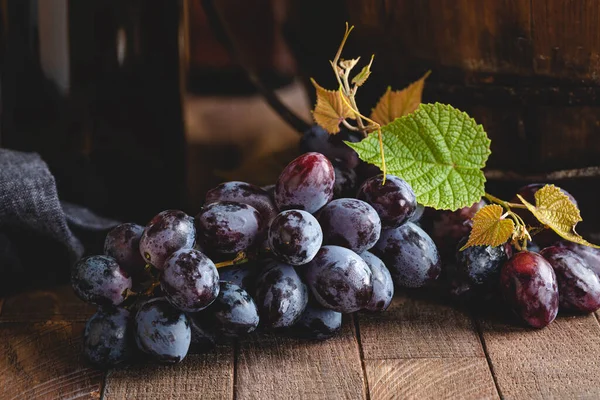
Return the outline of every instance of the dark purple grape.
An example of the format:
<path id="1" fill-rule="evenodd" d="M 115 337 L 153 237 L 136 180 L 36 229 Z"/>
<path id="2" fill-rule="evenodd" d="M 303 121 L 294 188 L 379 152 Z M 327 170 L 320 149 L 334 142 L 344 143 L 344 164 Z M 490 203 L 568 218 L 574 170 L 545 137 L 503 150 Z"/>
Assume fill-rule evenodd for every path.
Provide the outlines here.
<path id="1" fill-rule="evenodd" d="M 246 204 L 231 202 L 217 202 L 207 205 L 197 217 L 198 222 L 199 236 L 206 249 L 212 252 L 223 254 L 232 254 L 246 250 L 252 246 L 261 235 L 263 228 L 261 216 L 255 208 Z"/>
<path id="2" fill-rule="evenodd" d="M 207 307 L 217 298 L 219 291 L 219 274 L 213 262 L 201 252 L 193 249 L 181 249 L 172 254 L 165 262 L 163 272 L 160 279 L 162 289 L 168 301 L 174 306 L 182 311 L 191 312 L 197 312 Z"/>
<path id="3" fill-rule="evenodd" d="M 572 251 L 582 258 L 590 269 L 592 269 L 600 278 L 600 249 L 595 248 L 568 241 L 561 241 L 555 244 L 560 247 L 563 247 Z"/>
<path id="4" fill-rule="evenodd" d="M 590 269 L 582 258 L 572 251 L 565 248 L 555 246 L 543 249 L 540 254 L 548 261 L 554 270 L 558 286 L 559 296 L 559 302 L 561 309 L 589 313 L 596 311 L 600 308 L 600 280 L 593 270 Z"/>
<path id="5" fill-rule="evenodd" d="M 381 258 L 389 270 L 396 286 L 414 288 L 421 287 L 437 279 L 441 271 L 441 261 L 436 245 L 426 232 L 412 222 L 408 222 L 397 228 L 383 230 L 380 239 L 371 251 Z"/>
<path id="6" fill-rule="evenodd" d="M 135 337 L 138 348 L 159 362 L 166 363 L 176 363 L 182 361 L 187 354 L 191 341 L 191 331 L 189 322 L 185 314 L 175 308 L 165 298 L 154 298 L 141 305 L 136 314 L 135 319 Z"/>
<path id="7" fill-rule="evenodd" d="M 172 254 L 176 251 L 183 248 L 193 248 L 196 237 L 196 233 L 193 218 L 181 211 L 177 210 L 168 210 L 160 213 L 153 218 L 146 227 L 140 241 L 140 252 L 146 261 L 158 269 L 162 269 L 164 261 Z"/>
<path id="8" fill-rule="evenodd" d="M 96 366 L 103 368 L 109 368 L 129 361 L 133 354 L 130 326 L 130 313 L 126 309 L 110 307 L 102 307 L 87 321 L 83 336 L 83 352 L 86 359 Z"/>
<path id="9" fill-rule="evenodd" d="M 423 215 L 425 210 L 425 207 L 422 205 L 418 203 L 417 203 L 415 211 L 411 217 L 409 219 L 410 222 L 417 223 L 419 222 Z"/>
<path id="10" fill-rule="evenodd" d="M 370 204 L 377 212 L 381 219 L 382 227 L 387 228 L 398 227 L 408 220 L 415 212 L 417 203 L 415 195 L 409 184 L 400 178 L 393 175 L 386 175 L 385 185 L 383 182 L 383 175 L 381 174 L 366 180 L 358 190 L 357 198 Z"/>
<path id="11" fill-rule="evenodd" d="M 212 319 L 217 332 L 229 337 L 238 337 L 249 333 L 253 331 L 258 327 L 259 321 L 259 317 L 257 307 L 254 301 L 246 291 L 237 285 L 230 282 L 221 281 L 219 295 L 213 304 L 198 315 L 203 315 L 208 319 Z"/>
<path id="12" fill-rule="evenodd" d="M 304 152 L 317 152 L 326 156 L 329 160 L 338 162 L 348 168 L 353 168 L 357 166 L 359 162 L 358 154 L 343 142 L 343 140 L 357 141 L 361 140 L 353 140 L 352 136 L 345 132 L 341 132 L 336 135 L 331 135 L 318 125 L 313 125 L 310 129 L 304 132 L 300 142 L 300 149 Z"/>
<path id="13" fill-rule="evenodd" d="M 146 264 L 145 260 L 140 253 L 139 246 L 140 240 L 144 230 L 142 226 L 132 223 L 124 223 L 113 228 L 107 235 L 104 244 L 104 254 L 114 258 L 120 266 L 124 269 L 131 275 L 136 276 L 142 273 Z"/>
<path id="14" fill-rule="evenodd" d="M 333 167 L 331 163 L 323 154 L 311 152 L 303 155 L 297 158 L 288 164 L 281 173 L 277 182 L 275 190 L 275 200 L 277 205 L 280 210 L 298 209 L 313 213 L 317 211 L 333 198 L 333 189 L 335 182 L 335 175 Z"/>
<path id="15" fill-rule="evenodd" d="M 132 287 L 132 281 L 125 270 L 118 265 L 116 261 L 111 257 L 98 255 L 96 256 L 91 256 L 80 259 L 73 267 L 71 275 L 71 280 L 74 290 L 78 297 L 87 302 L 99 305 L 119 305 L 126 299 L 126 291 Z"/>
<path id="16" fill-rule="evenodd" d="M 342 198 L 354 197 L 357 187 L 357 175 L 355 171 L 337 163 L 333 163 L 335 176 L 334 193 L 333 199 Z"/>
<path id="17" fill-rule="evenodd" d="M 457 266 L 458 272 L 468 280 L 468 282 L 475 286 L 490 285 L 497 285 L 497 283 L 502 265 L 506 262 L 509 256 L 505 245 L 495 246 L 471 246 L 462 251 L 457 250 L 456 255 Z M 457 246 L 459 250 L 466 244 L 468 237 L 464 237 Z"/>
<path id="18" fill-rule="evenodd" d="M 268 232 L 268 239 L 269 247 L 276 258 L 281 261 L 295 266 L 305 264 L 311 261 L 318 251 L 321 246 L 323 239 L 323 234 L 320 226 L 316 218 L 306 211 L 298 210 L 288 210 L 280 213 L 272 222 Z"/>
<path id="19" fill-rule="evenodd" d="M 280 263 L 271 263 L 259 276 L 256 283 L 256 294 L 255 299 L 258 307 L 260 319 L 263 325 L 268 328 L 280 328 L 292 326 L 299 318 L 306 306 L 308 299 L 308 293 L 306 287 L 292 266 Z"/>
<path id="20" fill-rule="evenodd" d="M 275 191 L 275 184 L 271 184 L 261 187 L 262 191 L 263 189 L 268 195 L 274 205 L 275 203 L 274 195 Z"/>
<path id="21" fill-rule="evenodd" d="M 190 324 L 191 332 L 191 344 L 194 345 L 194 349 L 205 350 L 213 348 L 218 343 L 217 333 L 214 327 L 214 321 L 212 320 L 208 321 L 203 313 L 188 313 L 186 315 Z"/>
<path id="22" fill-rule="evenodd" d="M 501 270 L 500 281 L 500 288 L 506 302 L 516 314 L 530 326 L 536 328 L 541 328 L 546 326 L 554 320 L 558 312 L 559 296 L 555 274 L 550 264 L 540 254 L 523 251 L 516 254 L 505 263 Z"/>
<path id="23" fill-rule="evenodd" d="M 259 272 L 260 266 L 255 261 L 243 264 L 220 268 L 218 269 L 219 275 L 221 281 L 228 281 L 240 287 L 250 293 L 254 293 L 256 278 Z"/>
<path id="24" fill-rule="evenodd" d="M 381 231 L 381 221 L 378 214 L 372 206 L 365 202 L 357 199 L 347 198 L 334 200 L 328 204 L 319 212 L 319 221 L 324 233 L 323 243 L 327 245 L 335 245 L 345 247 L 352 250 L 357 253 L 361 253 L 373 247 L 379 239 Z"/>
<path id="25" fill-rule="evenodd" d="M 372 272 L 364 260 L 353 251 L 339 246 L 323 246 L 313 260 L 306 266 L 306 282 L 317 301 L 324 307 L 343 313 L 351 313 L 367 307 L 372 297 L 373 291 L 373 285 Z"/>
<path id="26" fill-rule="evenodd" d="M 340 330 L 342 322 L 342 314 L 333 310 L 324 308 L 317 304 L 309 304 L 298 320 L 295 325 L 290 328 L 290 333 L 295 336 L 308 339 L 324 340 L 332 337 Z"/>
<path id="27" fill-rule="evenodd" d="M 206 195 L 205 200 L 206 205 L 216 202 L 225 202 L 223 201 L 235 202 L 249 205 L 256 209 L 261 215 L 262 219 L 265 223 L 265 227 L 279 213 L 274 202 L 266 191 L 257 186 L 248 183 L 236 181 L 231 181 L 219 185 L 213 189 L 209 190 Z"/>
<path id="28" fill-rule="evenodd" d="M 389 307 L 394 295 L 394 284 L 391 275 L 389 271 L 381 259 L 369 252 L 365 251 L 359 255 L 366 263 L 369 267 L 372 273 L 373 293 L 369 302 L 365 309 L 371 311 L 384 311 Z"/>

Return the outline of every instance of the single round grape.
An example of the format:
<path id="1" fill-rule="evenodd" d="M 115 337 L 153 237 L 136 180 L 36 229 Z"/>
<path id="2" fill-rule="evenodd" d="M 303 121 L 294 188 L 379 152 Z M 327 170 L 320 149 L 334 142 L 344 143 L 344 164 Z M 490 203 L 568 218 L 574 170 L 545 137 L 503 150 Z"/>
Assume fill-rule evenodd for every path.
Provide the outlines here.
<path id="1" fill-rule="evenodd" d="M 306 211 L 310 213 L 315 213 L 332 199 L 333 195 L 333 189 L 335 182 L 335 173 L 332 164 L 323 154 L 311 152 L 300 156 L 288 164 L 281 173 L 277 182 L 275 190 L 275 200 L 277 205 L 280 210 L 298 209 Z"/>
<path id="2" fill-rule="evenodd" d="M 545 327 L 553 321 L 557 315 L 559 303 L 559 294 L 555 274 L 550 264 L 539 254 L 526 251 L 521 251 L 509 259 L 501 269 L 500 282 L 501 291 L 506 302 L 516 314 L 530 326 L 536 328 Z"/>
<path id="3" fill-rule="evenodd" d="M 254 301 L 246 291 L 237 285 L 230 282 L 221 281 L 219 295 L 213 304 L 201 314 L 207 315 L 207 318 L 214 318 L 216 328 L 218 332 L 226 336 L 233 337 L 238 337 L 249 333 L 253 331 L 258 327 L 259 321 L 259 317 L 257 307 Z"/>
<path id="4" fill-rule="evenodd" d="M 351 135 L 346 132 L 341 132 L 336 135 L 331 135 L 318 125 L 312 125 L 311 128 L 304 132 L 300 142 L 300 149 L 304 152 L 317 152 L 326 156 L 329 160 L 338 162 L 348 168 L 351 169 L 357 166 L 359 162 L 357 153 L 342 141 L 345 140 L 355 141 Z"/>
<path id="5" fill-rule="evenodd" d="M 205 202 L 206 205 L 216 202 L 230 201 L 249 205 L 255 208 L 260 214 L 266 226 L 279 213 L 274 202 L 266 191 L 257 186 L 248 183 L 236 181 L 232 181 L 223 183 L 212 189 L 206 193 Z"/>
<path id="6" fill-rule="evenodd" d="M 256 294 L 255 298 L 258 309 L 261 322 L 268 328 L 280 328 L 292 326 L 299 318 L 306 306 L 308 299 L 308 293 L 306 287 L 292 266 L 280 263 L 270 263 L 259 276 L 256 283 Z"/>
<path id="7" fill-rule="evenodd" d="M 373 295 L 373 284 L 372 273 L 369 267 L 361 257 L 351 250 L 338 246 L 323 246 L 313 260 L 306 266 L 306 282 L 317 301 L 324 307 L 343 313 L 351 313 L 367 307 Z"/>
<path id="8" fill-rule="evenodd" d="M 135 337 L 138 348 L 145 353 L 149 355 L 158 362 L 167 363 L 176 363 L 182 361 L 187 354 L 191 341 L 191 331 L 189 321 L 184 313 L 176 309 L 164 298 L 154 298 L 141 305 L 136 314 L 135 319 Z"/>
<path id="9" fill-rule="evenodd" d="M 201 252 L 193 249 L 181 249 L 172 254 L 165 262 L 163 272 L 160 278 L 161 287 L 168 301 L 177 308 L 183 311 L 192 312 L 197 312 L 207 307 L 217 298 L 219 291 L 219 274 L 213 262 Z"/>
<path id="10" fill-rule="evenodd" d="M 342 198 L 347 198 L 352 197 L 355 195 L 357 187 L 357 175 L 354 169 L 351 169 L 337 163 L 333 163 L 335 176 L 335 182 L 333 192 L 334 192 L 333 199 Z"/>
<path id="11" fill-rule="evenodd" d="M 426 232 L 413 223 L 408 222 L 397 228 L 383 230 L 379 241 L 371 251 L 381 258 L 389 270 L 396 286 L 414 288 L 421 287 L 437 279 L 441 271 L 441 260 L 436 245 Z"/>
<path id="12" fill-rule="evenodd" d="M 381 219 L 382 227 L 387 228 L 398 227 L 408 220 L 415 212 L 417 203 L 415 195 L 409 184 L 400 178 L 393 175 L 386 175 L 385 184 L 383 184 L 383 175 L 381 174 L 366 180 L 358 190 L 357 198 L 370 204 L 377 212 Z"/>
<path id="13" fill-rule="evenodd" d="M 211 251 L 223 254 L 233 254 L 250 248 L 257 240 L 260 236 L 263 227 L 261 217 L 258 211 L 253 207 L 247 204 L 231 202 L 217 202 L 207 205 L 197 217 L 198 222 L 199 234 L 205 247 Z"/>
<path id="14" fill-rule="evenodd" d="M 324 308 L 317 304 L 309 304 L 298 320 L 295 325 L 290 328 L 290 333 L 295 336 L 308 339 L 324 340 L 333 337 L 336 333 L 340 331 L 342 322 L 342 313 L 333 310 Z"/>
<path id="15" fill-rule="evenodd" d="M 74 290 L 78 297 L 87 302 L 99 305 L 119 305 L 126 299 L 126 291 L 132 287 L 132 281 L 125 270 L 118 265 L 116 261 L 111 257 L 98 255 L 96 256 L 91 256 L 80 259 L 73 267 L 71 275 L 71 280 Z"/>
<path id="16" fill-rule="evenodd" d="M 281 261 L 293 265 L 302 265 L 311 261 L 318 251 L 321 246 L 323 239 L 323 233 L 319 224 L 316 218 L 308 212 L 300 210 L 290 210 L 281 212 L 272 222 L 268 232 L 268 240 L 269 246 L 274 256 Z"/>
<path id="17" fill-rule="evenodd" d="M 600 249 L 595 248 L 568 241 L 561 241 L 556 243 L 557 246 L 562 247 L 568 249 L 572 251 L 582 258 L 590 269 L 592 269 L 600 278 Z"/>
<path id="18" fill-rule="evenodd" d="M 126 362 L 130 360 L 133 354 L 130 327 L 130 313 L 126 309 L 110 307 L 101 307 L 87 322 L 84 330 L 83 339 L 83 352 L 85 357 L 93 364 L 102 368 L 112 367 Z"/>
<path id="19" fill-rule="evenodd" d="M 183 248 L 193 248 L 196 237 L 196 233 L 193 218 L 181 211 L 177 210 L 167 210 L 160 213 L 153 218 L 146 227 L 140 241 L 140 252 L 145 260 L 156 268 L 162 270 L 164 262 L 168 257 L 176 251 Z"/>
<path id="20" fill-rule="evenodd" d="M 114 258 L 120 266 L 124 269 L 131 275 L 135 276 L 141 274 L 144 270 L 146 263 L 140 253 L 139 246 L 140 240 L 145 227 L 132 223 L 125 223 L 114 227 L 107 235 L 104 244 L 104 254 Z"/>
<path id="21" fill-rule="evenodd" d="M 593 270 L 590 269 L 582 258 L 572 251 L 565 248 L 553 246 L 543 249 L 540 254 L 548 261 L 554 270 L 557 280 L 559 296 L 559 304 L 562 309 L 587 313 L 594 312 L 600 308 L 600 280 Z"/>
<path id="22" fill-rule="evenodd" d="M 507 249 L 505 245 L 495 246 L 473 246 L 469 247 L 464 250 L 457 250 L 456 255 L 457 266 L 458 272 L 464 276 L 470 283 L 477 286 L 489 284 L 497 284 L 501 268 L 508 258 Z M 458 249 L 462 248 L 466 243 L 469 237 L 464 237 L 457 246 Z"/>
<path id="23" fill-rule="evenodd" d="M 327 245 L 335 245 L 345 247 L 352 250 L 357 253 L 361 253 L 373 247 L 379 239 L 381 231 L 381 221 L 378 214 L 372 206 L 365 202 L 357 199 L 345 198 L 334 200 L 328 204 L 319 212 L 319 222 L 323 230 L 324 237 L 322 242 Z"/>
<path id="24" fill-rule="evenodd" d="M 389 271 L 381 259 L 369 252 L 365 251 L 359 255 L 366 263 L 369 267 L 372 273 L 373 293 L 369 302 L 365 309 L 371 311 L 384 311 L 389 307 L 394 295 L 394 284 L 391 275 Z"/>
<path id="25" fill-rule="evenodd" d="M 224 267 L 218 269 L 220 280 L 230 282 L 240 287 L 250 293 L 254 293 L 256 278 L 259 272 L 260 267 L 257 262 L 250 262 L 242 264 Z"/>

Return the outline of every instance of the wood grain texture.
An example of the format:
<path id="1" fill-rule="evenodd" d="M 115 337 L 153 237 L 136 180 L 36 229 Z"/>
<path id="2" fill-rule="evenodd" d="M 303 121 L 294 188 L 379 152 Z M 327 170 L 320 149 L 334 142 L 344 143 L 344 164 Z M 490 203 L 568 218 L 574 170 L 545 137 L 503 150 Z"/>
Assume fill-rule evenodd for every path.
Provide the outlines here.
<path id="1" fill-rule="evenodd" d="M 498 395 L 488 368 L 485 358 L 469 358 L 437 359 L 425 358 L 423 359 L 386 360 L 369 360 L 365 362 L 370 391 L 370 400 L 407 399 L 497 399 Z"/>
<path id="2" fill-rule="evenodd" d="M 233 381 L 234 355 L 232 346 L 219 346 L 207 354 L 189 354 L 182 363 L 174 365 L 154 365 L 150 364 L 130 367 L 126 369 L 112 371 L 107 378 L 104 394 L 105 399 L 189 399 L 233 399 Z"/>
<path id="3" fill-rule="evenodd" d="M 324 342 L 298 340 L 274 335 L 255 335 L 241 342 L 236 372 L 236 399 L 255 399 L 259 400 L 274 399 L 365 399 L 364 375 L 361 366 L 358 346 L 350 321 L 346 320 L 339 335 Z"/>
<path id="4" fill-rule="evenodd" d="M 408 358 L 485 357 L 477 332 L 469 315 L 460 310 L 431 300 L 417 299 L 401 295 L 396 297 L 386 312 L 375 314 L 360 314 L 359 319 L 361 341 L 365 360 L 399 359 Z"/>
<path id="5" fill-rule="evenodd" d="M 600 353 L 600 326 L 594 315 L 571 317 L 560 317 L 547 327 L 540 330 L 516 327 L 514 320 L 500 322 L 484 319 L 482 323 L 483 337 L 485 341 L 501 394 L 508 399 L 539 399 L 600 398 L 600 386 L 597 381 L 600 374 L 600 363 L 597 358 Z"/>
<path id="6" fill-rule="evenodd" d="M 84 323 L 53 322 L 25 324 L 6 323 L 0 324 L 0 397 L 4 399 L 64 399 L 68 398 L 89 399 L 99 399 L 104 376 L 103 372 L 88 368 L 82 357 L 81 340 Z"/>
<path id="7" fill-rule="evenodd" d="M 0 316 L 0 322 L 34 322 L 52 320 L 56 321 L 85 322 L 95 311 L 96 307 L 86 303 L 76 297 L 72 288 L 70 285 L 64 285 L 59 287 L 45 290 L 28 291 L 13 295 L 5 299 Z"/>

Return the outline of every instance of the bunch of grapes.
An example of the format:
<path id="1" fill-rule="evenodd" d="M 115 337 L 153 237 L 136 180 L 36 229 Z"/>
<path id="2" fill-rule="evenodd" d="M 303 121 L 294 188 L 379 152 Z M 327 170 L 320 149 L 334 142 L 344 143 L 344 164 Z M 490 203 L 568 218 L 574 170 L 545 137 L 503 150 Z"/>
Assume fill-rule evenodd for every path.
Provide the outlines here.
<path id="1" fill-rule="evenodd" d="M 89 256 L 78 261 L 72 270 L 72 283 L 77 296 L 99 307 L 88 322 L 84 334 L 84 352 L 88 360 L 101 367 L 109 367 L 130 361 L 137 356 L 163 363 L 177 363 L 185 357 L 192 344 L 213 345 L 223 338 L 236 338 L 258 330 L 292 335 L 309 339 L 327 339 L 340 330 L 343 313 L 385 311 L 390 304 L 396 287 L 422 287 L 436 279 L 441 271 L 440 257 L 433 241 L 415 222 L 418 208 L 413 190 L 405 181 L 395 176 L 372 175 L 356 186 L 358 161 L 352 152 L 332 152 L 329 158 L 320 152 L 308 151 L 285 167 L 274 187 L 262 188 L 243 182 L 226 182 L 207 192 L 203 208 L 194 218 L 177 209 L 160 212 L 144 227 L 131 223 L 119 225 L 107 234 L 103 255 Z"/>

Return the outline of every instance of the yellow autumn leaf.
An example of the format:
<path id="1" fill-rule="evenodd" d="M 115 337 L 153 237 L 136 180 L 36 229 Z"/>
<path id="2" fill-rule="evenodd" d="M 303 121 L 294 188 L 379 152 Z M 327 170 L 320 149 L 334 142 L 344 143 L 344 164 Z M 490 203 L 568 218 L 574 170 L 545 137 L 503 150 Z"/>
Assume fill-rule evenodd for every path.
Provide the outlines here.
<path id="1" fill-rule="evenodd" d="M 421 103 L 422 95 L 425 80 L 430 74 L 429 70 L 425 75 L 402 90 L 396 91 L 392 91 L 390 87 L 386 91 L 372 111 L 370 118 L 382 125 L 388 124 L 396 119 L 409 114 L 416 110 Z"/>
<path id="2" fill-rule="evenodd" d="M 326 130 L 328 133 L 333 134 L 338 133 L 340 130 L 339 124 L 346 118 L 355 119 L 355 114 L 343 99 L 341 98 L 342 94 L 338 91 L 333 91 L 325 89 L 317 84 L 315 80 L 311 78 L 311 81 L 316 88 L 317 102 L 313 111 L 312 112 L 316 123 Z"/>
<path id="3" fill-rule="evenodd" d="M 600 248 L 600 246 L 595 245 L 586 241 L 574 230 L 578 222 L 582 221 L 579 210 L 559 188 L 553 185 L 547 185 L 535 192 L 535 206 L 529 203 L 521 196 L 517 195 L 521 201 L 533 214 L 540 222 L 555 231 L 558 235 L 567 240 L 592 247 Z"/>
<path id="4" fill-rule="evenodd" d="M 498 246 L 508 241 L 515 229 L 514 220 L 502 218 L 503 209 L 500 205 L 492 204 L 484 207 L 477 212 L 473 218 L 473 226 L 467 243 L 460 249 L 461 251 L 469 247 L 478 245 L 485 246 Z"/>

